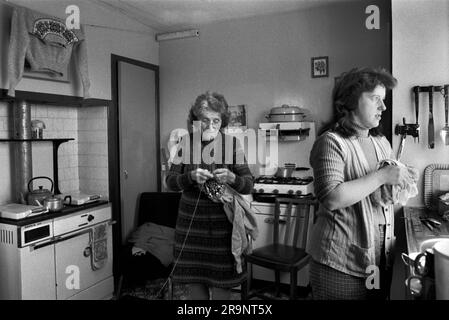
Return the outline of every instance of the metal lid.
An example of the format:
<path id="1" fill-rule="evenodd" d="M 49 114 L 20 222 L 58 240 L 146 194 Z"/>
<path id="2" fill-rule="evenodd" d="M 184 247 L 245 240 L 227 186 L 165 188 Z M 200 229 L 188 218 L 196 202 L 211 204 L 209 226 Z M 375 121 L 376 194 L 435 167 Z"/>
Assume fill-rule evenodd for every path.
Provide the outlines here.
<path id="1" fill-rule="evenodd" d="M 285 104 L 280 107 L 275 107 L 271 109 L 270 114 L 271 115 L 289 115 L 304 114 L 304 110 L 297 106 L 290 106 Z"/>
<path id="2" fill-rule="evenodd" d="M 32 119 L 31 124 L 32 129 L 36 128 L 45 129 L 46 127 L 44 122 L 40 120 L 33 120 Z"/>
<path id="3" fill-rule="evenodd" d="M 51 191 L 47 189 L 43 189 L 43 186 L 38 186 L 38 189 L 32 190 L 31 193 L 34 194 L 40 194 L 51 193 Z"/>
<path id="4" fill-rule="evenodd" d="M 60 202 L 62 199 L 56 196 L 52 195 L 50 196 L 45 198 L 45 201 L 50 202 Z"/>

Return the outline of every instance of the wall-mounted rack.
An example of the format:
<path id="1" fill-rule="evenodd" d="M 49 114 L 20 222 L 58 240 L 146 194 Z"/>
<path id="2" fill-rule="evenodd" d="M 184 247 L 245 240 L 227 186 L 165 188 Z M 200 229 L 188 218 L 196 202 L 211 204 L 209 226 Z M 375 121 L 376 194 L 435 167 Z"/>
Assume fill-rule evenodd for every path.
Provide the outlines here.
<path id="1" fill-rule="evenodd" d="M 445 126 L 440 133 L 446 145 L 449 145 L 448 107 L 449 91 L 449 84 L 442 85 L 413 86 L 412 90 L 414 95 L 415 104 L 416 120 L 416 124 L 407 124 L 404 117 L 404 125 L 402 126 L 396 125 L 396 134 L 402 135 L 401 143 L 398 154 L 399 157 L 402 151 L 403 145 L 406 136 L 411 135 L 415 138 L 417 137 L 419 143 L 419 131 L 420 127 L 418 122 L 419 112 L 419 101 L 420 93 L 428 93 L 429 108 L 428 111 L 429 117 L 428 128 L 428 148 L 433 149 L 435 146 L 435 135 L 433 111 L 433 96 L 434 92 L 439 92 L 444 97 L 445 103 Z"/>
<path id="2" fill-rule="evenodd" d="M 414 86 L 413 89 L 416 90 L 415 88 L 417 88 L 421 94 L 421 92 L 431 92 L 430 88 L 432 88 L 433 93 L 434 92 L 438 92 L 442 93 L 445 85 L 431 85 L 429 86 Z"/>

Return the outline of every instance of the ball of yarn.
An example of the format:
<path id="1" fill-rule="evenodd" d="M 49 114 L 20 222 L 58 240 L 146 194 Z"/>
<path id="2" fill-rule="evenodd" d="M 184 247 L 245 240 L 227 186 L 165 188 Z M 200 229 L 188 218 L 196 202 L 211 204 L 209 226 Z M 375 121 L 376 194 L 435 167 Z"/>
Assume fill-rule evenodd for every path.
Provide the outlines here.
<path id="1" fill-rule="evenodd" d="M 225 190 L 225 185 L 221 183 L 214 179 L 208 179 L 204 184 L 204 191 L 208 198 L 214 202 L 220 202 Z"/>

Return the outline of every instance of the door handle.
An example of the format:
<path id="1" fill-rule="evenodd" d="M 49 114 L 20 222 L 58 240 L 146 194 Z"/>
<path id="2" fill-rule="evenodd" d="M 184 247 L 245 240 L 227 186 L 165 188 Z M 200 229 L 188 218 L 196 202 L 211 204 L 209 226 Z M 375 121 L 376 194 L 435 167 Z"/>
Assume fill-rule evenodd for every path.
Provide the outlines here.
<path id="1" fill-rule="evenodd" d="M 128 170 L 124 169 L 123 174 L 124 172 L 125 179 L 128 179 L 128 174 L 129 176 Z"/>
<path id="2" fill-rule="evenodd" d="M 266 218 L 265 217 L 264 222 L 270 224 L 274 224 L 274 218 L 270 218 L 272 217 L 268 218 Z M 286 224 L 286 220 L 280 219 L 279 220 L 279 224 Z"/>

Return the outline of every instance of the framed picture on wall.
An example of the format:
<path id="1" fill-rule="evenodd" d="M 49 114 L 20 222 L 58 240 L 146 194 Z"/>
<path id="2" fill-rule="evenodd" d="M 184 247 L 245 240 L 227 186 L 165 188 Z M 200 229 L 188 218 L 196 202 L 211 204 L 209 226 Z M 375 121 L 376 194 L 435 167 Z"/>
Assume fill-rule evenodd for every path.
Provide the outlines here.
<path id="1" fill-rule="evenodd" d="M 242 104 L 243 105 L 229 106 L 228 109 L 230 116 L 228 127 L 228 128 L 233 129 L 247 129 L 247 117 L 246 106 Z"/>
<path id="2" fill-rule="evenodd" d="M 328 57 L 327 56 L 324 56 L 320 57 L 312 57 L 311 60 L 311 74 L 312 78 L 324 77 L 328 77 L 329 75 Z"/>

